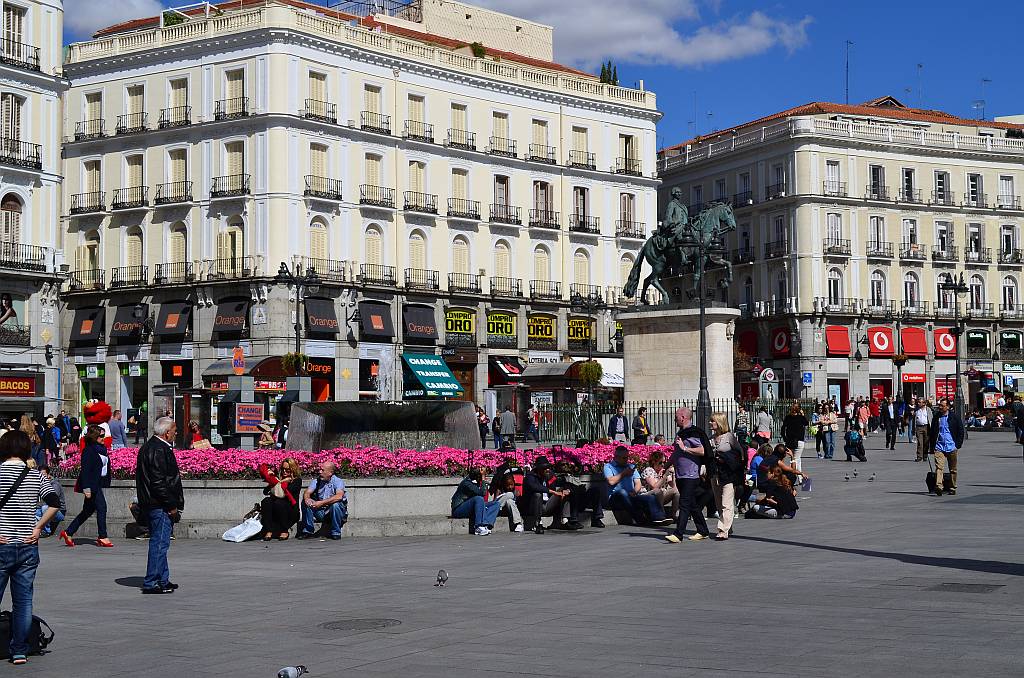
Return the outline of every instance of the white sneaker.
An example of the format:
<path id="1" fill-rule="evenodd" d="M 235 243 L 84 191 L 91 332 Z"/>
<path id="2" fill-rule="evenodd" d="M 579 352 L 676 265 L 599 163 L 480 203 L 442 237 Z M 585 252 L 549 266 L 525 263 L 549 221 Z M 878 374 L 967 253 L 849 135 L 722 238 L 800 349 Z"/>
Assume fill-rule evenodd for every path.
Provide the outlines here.
<path id="1" fill-rule="evenodd" d="M 518 523 L 515 527 L 513 531 L 516 533 L 523 533 L 524 531 L 524 527 L 522 523 Z"/>
<path id="2" fill-rule="evenodd" d="M 491 532 L 490 528 L 489 528 L 482 526 L 478 528 L 478 533 L 476 533 L 480 536 L 486 536 L 490 534 Z"/>

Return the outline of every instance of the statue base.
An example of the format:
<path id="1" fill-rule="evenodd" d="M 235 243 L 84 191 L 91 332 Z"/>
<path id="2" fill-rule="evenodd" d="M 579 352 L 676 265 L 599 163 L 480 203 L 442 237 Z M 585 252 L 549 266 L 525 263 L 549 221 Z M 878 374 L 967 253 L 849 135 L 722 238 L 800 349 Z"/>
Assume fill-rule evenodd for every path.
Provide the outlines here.
<path id="1" fill-rule="evenodd" d="M 640 402 L 658 400 L 696 400 L 699 391 L 700 359 L 699 309 L 688 306 L 675 308 L 653 307 L 648 310 L 620 313 L 617 319 L 623 326 L 624 350 L 625 402 Z M 733 339 L 734 322 L 740 315 L 739 309 L 715 306 L 705 308 L 708 384 L 711 400 L 735 398 Z"/>

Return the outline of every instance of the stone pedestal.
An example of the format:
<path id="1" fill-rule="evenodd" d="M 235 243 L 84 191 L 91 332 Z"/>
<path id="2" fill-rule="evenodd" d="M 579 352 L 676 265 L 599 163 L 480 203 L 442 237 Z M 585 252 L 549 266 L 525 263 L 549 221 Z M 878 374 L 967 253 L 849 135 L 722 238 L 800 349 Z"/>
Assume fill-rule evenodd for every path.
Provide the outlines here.
<path id="1" fill-rule="evenodd" d="M 624 337 L 624 352 L 625 402 L 639 402 L 657 400 L 696 400 L 699 389 L 700 361 L 699 308 L 671 308 L 621 313 L 617 319 L 622 324 Z M 740 314 L 738 308 L 712 307 L 705 310 L 709 388 L 711 399 L 731 399 L 735 397 L 734 385 L 733 324 Z"/>

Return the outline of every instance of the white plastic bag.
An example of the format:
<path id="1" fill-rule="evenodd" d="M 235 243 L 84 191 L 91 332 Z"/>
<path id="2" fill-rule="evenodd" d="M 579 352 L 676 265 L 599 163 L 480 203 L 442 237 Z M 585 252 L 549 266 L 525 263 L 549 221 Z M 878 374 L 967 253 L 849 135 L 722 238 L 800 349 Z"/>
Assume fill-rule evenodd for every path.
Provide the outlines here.
<path id="1" fill-rule="evenodd" d="M 262 523 L 258 517 L 252 517 L 247 519 L 240 524 L 227 530 L 222 537 L 223 540 L 228 542 L 241 543 L 255 536 L 261 532 L 262 528 Z"/>

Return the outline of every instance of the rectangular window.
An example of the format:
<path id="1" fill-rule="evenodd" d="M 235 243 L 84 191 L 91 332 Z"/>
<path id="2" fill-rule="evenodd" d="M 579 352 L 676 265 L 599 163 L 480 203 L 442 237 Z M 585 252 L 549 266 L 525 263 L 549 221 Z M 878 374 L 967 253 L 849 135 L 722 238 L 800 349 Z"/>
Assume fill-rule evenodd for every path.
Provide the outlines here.
<path id="1" fill-rule="evenodd" d="M 703 203 L 703 185 L 696 185 L 691 188 L 692 200 L 691 205 L 695 208 L 693 209 L 698 209 Z"/>
<path id="2" fill-rule="evenodd" d="M 905 199 L 913 199 L 915 194 L 916 181 L 915 180 L 915 169 L 905 168 L 902 171 L 902 189 Z"/>
<path id="3" fill-rule="evenodd" d="M 716 179 L 714 186 L 714 197 L 713 199 L 717 201 L 724 200 L 726 196 L 726 179 Z"/>
<path id="4" fill-rule="evenodd" d="M 884 217 L 878 216 L 871 216 L 869 219 L 869 240 L 876 244 L 882 243 L 885 239 Z"/>
<path id="5" fill-rule="evenodd" d="M 902 223 L 904 241 L 909 245 L 916 245 L 920 244 L 918 227 L 915 219 L 904 219 Z"/>
<path id="6" fill-rule="evenodd" d="M 84 191 L 88 193 L 93 193 L 101 191 L 101 164 L 99 160 L 90 160 L 83 163 L 84 185 Z"/>
<path id="7" fill-rule="evenodd" d="M 127 108 L 126 113 L 131 114 L 138 114 L 144 112 L 144 87 L 141 85 L 135 85 L 127 88 Z"/>
<path id="8" fill-rule="evenodd" d="M 573 126 L 572 131 L 572 149 L 576 151 L 585 152 L 589 151 L 588 138 L 588 131 L 586 128 Z"/>
<path id="9" fill-rule="evenodd" d="M 467 106 L 460 104 L 451 104 L 451 125 L 453 129 L 463 131 L 468 131 L 468 115 Z"/>
<path id="10" fill-rule="evenodd" d="M 979 253 L 983 245 L 983 234 L 982 225 L 978 223 L 972 223 L 967 225 L 967 241 L 966 245 L 970 253 Z"/>
<path id="11" fill-rule="evenodd" d="M 740 174 L 739 177 L 740 193 L 749 193 L 751 189 L 750 173 L 745 172 Z"/>
<path id="12" fill-rule="evenodd" d="M 225 72 L 225 99 L 232 100 L 241 98 L 245 96 L 245 91 L 244 70 L 240 69 L 236 69 Z"/>
<path id="13" fill-rule="evenodd" d="M 321 144 L 310 144 L 310 174 L 315 177 L 327 177 L 327 154 L 328 152 L 327 147 Z"/>
<path id="14" fill-rule="evenodd" d="M 454 198 L 462 200 L 467 199 L 468 193 L 468 171 L 460 169 L 452 169 L 452 193 Z"/>
<path id="15" fill-rule="evenodd" d="M 634 135 L 629 135 L 619 134 L 619 157 L 629 160 L 635 159 L 636 155 L 636 143 Z"/>
<path id="16" fill-rule="evenodd" d="M 998 203 L 1000 207 L 1015 207 L 1014 180 L 1013 176 L 1004 175 L 999 177 L 999 190 Z"/>
<path id="17" fill-rule="evenodd" d="M 946 172 L 937 171 L 934 176 L 935 182 L 935 198 L 940 201 L 945 201 L 949 199 L 949 192 L 950 188 L 949 181 L 949 174 Z"/>
<path id="18" fill-rule="evenodd" d="M 409 190 L 418 193 L 425 193 L 425 162 L 413 161 L 409 163 Z"/>
<path id="19" fill-rule="evenodd" d="M 328 102 L 327 83 L 327 78 L 326 74 L 314 72 L 310 71 L 308 75 L 309 98 L 314 101 L 321 102 Z"/>
<path id="20" fill-rule="evenodd" d="M 175 149 L 168 152 L 168 164 L 169 174 L 168 178 L 171 183 L 183 182 L 187 180 L 187 149 Z"/>
<path id="21" fill-rule="evenodd" d="M 365 157 L 364 163 L 365 177 L 366 184 L 373 186 L 380 186 L 381 178 L 381 169 L 382 161 L 380 156 L 367 154 Z"/>
<path id="22" fill-rule="evenodd" d="M 494 112 L 492 115 L 492 136 L 502 139 L 509 139 L 509 120 L 508 115 L 504 113 Z"/>
<path id="23" fill-rule="evenodd" d="M 834 241 L 842 238 L 842 230 L 841 215 L 837 213 L 827 213 L 827 238 L 832 241 Z"/>
<path id="24" fill-rule="evenodd" d="M 25 10 L 19 7 L 5 3 L 3 8 L 4 12 L 4 40 L 17 43 L 24 43 L 23 27 L 25 14 Z M 5 45 L 5 52 L 12 51 L 16 47 Z"/>
<path id="25" fill-rule="evenodd" d="M 969 206 L 983 206 L 985 202 L 983 192 L 982 176 L 979 174 L 968 174 L 968 179 L 967 184 L 968 190 L 967 199 Z"/>
<path id="26" fill-rule="evenodd" d="M 635 195 L 628 193 L 622 193 L 620 196 L 620 220 L 627 222 L 632 222 L 636 221 L 635 216 Z"/>
<path id="27" fill-rule="evenodd" d="M 99 120 L 103 117 L 102 108 L 102 92 L 93 92 L 85 95 L 85 120 Z"/>
<path id="28" fill-rule="evenodd" d="M 16 140 L 21 140 L 22 99 L 16 95 L 11 93 L 3 93 L 0 97 L 0 116 L 2 116 L 2 120 L 0 120 L 0 136 L 5 139 Z"/>
<path id="29" fill-rule="evenodd" d="M 125 187 L 138 187 L 144 185 L 144 178 L 143 155 L 133 155 L 126 158 L 126 180 Z"/>
<path id="30" fill-rule="evenodd" d="M 552 193 L 551 186 L 548 182 L 540 181 L 533 181 L 533 191 L 534 209 L 543 212 L 549 212 L 553 211 L 552 204 Z"/>
<path id="31" fill-rule="evenodd" d="M 1016 228 L 1012 225 L 1002 225 L 1000 233 L 1001 248 L 1004 253 L 1013 252 L 1016 248 Z"/>
<path id="32" fill-rule="evenodd" d="M 589 190 L 584 187 L 574 187 L 573 192 L 573 198 L 574 214 L 585 218 L 589 213 Z"/>
<path id="33" fill-rule="evenodd" d="M 785 217 L 780 215 L 775 217 L 774 221 L 775 239 L 777 243 L 783 243 L 787 241 Z"/>
<path id="34" fill-rule="evenodd" d="M 826 180 L 830 188 L 831 186 L 837 185 L 840 180 L 840 162 L 838 161 L 830 160 L 826 162 Z"/>
<path id="35" fill-rule="evenodd" d="M 225 144 L 225 175 L 231 176 L 244 174 L 245 170 L 244 153 L 244 142 L 240 141 L 230 142 Z"/>
<path id="36" fill-rule="evenodd" d="M 181 78 L 170 81 L 169 100 L 169 106 L 172 108 L 184 107 L 188 105 L 188 79 Z"/>
<path id="37" fill-rule="evenodd" d="M 884 166 L 878 165 L 871 165 L 869 168 L 869 197 L 876 199 L 886 199 L 885 176 Z"/>
<path id="38" fill-rule="evenodd" d="M 538 146 L 548 146 L 548 130 L 546 121 L 534 119 L 531 125 L 531 143 Z"/>
<path id="39" fill-rule="evenodd" d="M 941 222 L 936 222 L 936 248 L 942 251 L 948 251 L 953 245 L 953 235 L 952 224 L 949 222 Z"/>
<path id="40" fill-rule="evenodd" d="M 494 179 L 494 203 L 497 205 L 507 206 L 509 203 L 509 178 L 505 176 L 496 175 Z"/>
<path id="41" fill-rule="evenodd" d="M 779 190 L 784 190 L 785 184 L 785 171 L 783 165 L 775 165 L 773 168 L 774 183 L 781 189 Z"/>
<path id="42" fill-rule="evenodd" d="M 364 85 L 364 110 L 369 113 L 380 114 L 382 110 L 382 91 L 380 87 L 369 85 Z"/>
<path id="43" fill-rule="evenodd" d="M 416 95 L 409 95 L 408 100 L 408 120 L 421 123 L 426 121 L 425 106 L 425 101 L 424 97 Z"/>

